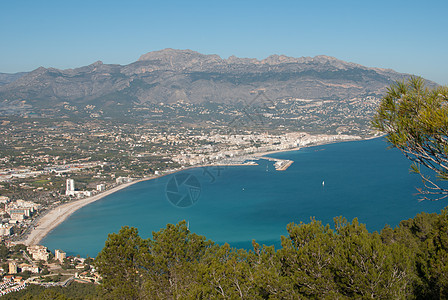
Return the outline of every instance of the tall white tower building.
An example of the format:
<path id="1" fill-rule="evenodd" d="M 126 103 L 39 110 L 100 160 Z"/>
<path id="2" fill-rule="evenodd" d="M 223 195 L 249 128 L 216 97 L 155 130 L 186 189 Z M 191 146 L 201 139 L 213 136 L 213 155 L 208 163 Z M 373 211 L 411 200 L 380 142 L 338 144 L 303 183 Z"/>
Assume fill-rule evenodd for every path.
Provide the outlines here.
<path id="1" fill-rule="evenodd" d="M 66 184 L 66 194 L 67 196 L 74 195 L 75 189 L 75 184 L 73 179 L 67 179 Z"/>

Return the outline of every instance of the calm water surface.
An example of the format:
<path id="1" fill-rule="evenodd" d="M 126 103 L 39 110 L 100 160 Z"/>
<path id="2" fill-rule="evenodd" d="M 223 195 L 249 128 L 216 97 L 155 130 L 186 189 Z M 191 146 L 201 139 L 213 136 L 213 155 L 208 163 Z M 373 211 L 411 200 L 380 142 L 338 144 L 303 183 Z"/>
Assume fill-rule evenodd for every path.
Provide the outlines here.
<path id="1" fill-rule="evenodd" d="M 137 227 L 142 237 L 147 238 L 167 224 L 187 220 L 192 231 L 219 243 L 227 242 L 232 246 L 250 248 L 252 238 L 262 244 L 279 246 L 280 236 L 286 234 L 286 225 L 291 222 L 308 222 L 313 215 L 324 223 L 333 224 L 333 217 L 341 215 L 350 220 L 356 217 L 371 231 L 380 230 L 387 224 L 395 227 L 403 219 L 411 218 L 421 211 L 438 212 L 447 205 L 448 201 L 428 202 L 419 202 L 415 187 L 422 186 L 418 175 L 409 174 L 409 163 L 398 150 L 388 150 L 383 138 L 373 140 L 341 143 L 307 148 L 298 151 L 279 153 L 270 156 L 294 160 L 294 164 L 284 172 L 275 171 L 272 161 L 260 160 L 258 166 L 196 168 L 178 173 L 190 175 L 201 187 L 190 191 L 197 201 L 192 207 L 182 208 L 174 206 L 166 197 L 167 185 L 174 175 L 139 183 L 108 196 L 77 211 L 43 240 L 42 244 L 52 249 L 62 249 L 70 255 L 95 256 L 102 249 L 108 233 L 116 232 L 124 225 Z M 189 192 L 184 186 L 179 186 L 179 194 Z"/>

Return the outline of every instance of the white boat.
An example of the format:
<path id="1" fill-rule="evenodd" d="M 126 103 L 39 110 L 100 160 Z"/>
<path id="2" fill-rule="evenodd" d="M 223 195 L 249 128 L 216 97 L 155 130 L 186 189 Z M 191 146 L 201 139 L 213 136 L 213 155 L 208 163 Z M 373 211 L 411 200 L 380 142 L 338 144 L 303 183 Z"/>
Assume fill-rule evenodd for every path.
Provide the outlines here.
<path id="1" fill-rule="evenodd" d="M 322 185 L 324 188 L 325 182 L 325 181 L 322 181 Z"/>

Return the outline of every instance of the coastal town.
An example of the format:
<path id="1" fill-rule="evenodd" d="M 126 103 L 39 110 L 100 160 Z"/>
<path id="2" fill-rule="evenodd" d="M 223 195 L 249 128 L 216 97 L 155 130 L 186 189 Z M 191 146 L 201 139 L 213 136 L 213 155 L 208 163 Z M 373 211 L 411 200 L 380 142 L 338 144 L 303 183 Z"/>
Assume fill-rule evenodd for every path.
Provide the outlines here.
<path id="1" fill-rule="evenodd" d="M 118 176 L 114 174 L 99 174 L 115 180 L 98 179 L 87 185 L 80 185 L 87 188 L 77 189 L 75 178 L 92 169 L 110 166 L 101 162 L 71 163 L 64 165 L 48 165 L 41 169 L 10 169 L 2 173 L 2 182 L 25 182 L 41 180 L 38 176 L 45 176 L 50 187 L 52 178 L 65 178 L 65 191 L 50 190 L 57 195 L 54 201 L 42 201 L 36 202 L 0 195 L 1 212 L 3 216 L 0 231 L 3 244 L 8 254 L 18 247 L 21 249 L 18 255 L 8 255 L 3 259 L 4 265 L 0 272 L 4 274 L 4 282 L 0 290 L 1 294 L 22 289 L 30 284 L 48 285 L 48 284 L 65 286 L 73 281 L 98 283 L 100 277 L 90 265 L 85 263 L 85 259 L 74 256 L 67 257 L 65 251 L 58 249 L 54 250 L 54 254 L 44 246 L 38 244 L 42 238 L 79 208 L 140 180 L 147 180 L 179 171 L 189 167 L 209 165 L 238 165 L 244 163 L 250 164 L 259 159 L 266 159 L 272 161 L 276 170 L 284 172 L 294 161 L 278 159 L 266 156 L 271 153 L 299 149 L 305 146 L 360 139 L 358 136 L 340 135 L 311 135 L 304 133 L 288 133 L 279 137 L 267 134 L 255 135 L 235 135 L 231 136 L 215 135 L 206 138 L 214 144 L 227 146 L 217 151 L 212 147 L 198 147 L 195 152 L 182 151 L 173 157 L 172 161 L 177 167 L 156 170 L 151 174 L 142 177 Z M 205 137 L 194 137 L 199 141 L 203 141 Z M 45 190 L 36 188 L 35 192 Z M 71 266 L 71 273 L 66 267 Z M 60 270 L 65 266 L 64 273 Z"/>
<path id="2" fill-rule="evenodd" d="M 54 252 L 49 251 L 46 246 L 38 245 L 26 246 L 22 244 L 13 244 L 5 243 L 0 245 L 1 253 L 2 265 L 0 269 L 3 279 L 0 285 L 0 296 L 13 292 L 19 291 L 32 284 L 46 287 L 57 286 L 65 287 L 73 282 L 88 283 L 98 283 L 101 278 L 92 265 L 94 259 L 90 258 L 84 258 L 73 256 L 68 258 L 65 252 L 59 249 L 55 249 Z"/>
<path id="3" fill-rule="evenodd" d="M 35 221 L 54 208 L 78 199 L 87 198 L 138 180 L 146 180 L 194 166 L 215 165 L 236 165 L 257 160 L 272 152 L 292 150 L 311 145 L 315 145 L 340 141 L 362 139 L 358 136 L 340 135 L 311 135 L 306 133 L 296 132 L 278 136 L 265 133 L 258 135 L 254 134 L 224 135 L 214 134 L 210 136 L 189 136 L 183 140 L 179 137 L 167 136 L 165 140 L 188 145 L 184 147 L 173 147 L 165 166 L 157 166 L 160 157 L 154 156 L 155 164 L 148 164 L 148 168 L 143 174 L 133 173 L 125 167 L 111 162 L 97 161 L 73 160 L 65 164 L 47 164 L 39 166 L 3 169 L 0 183 L 2 195 L 0 201 L 3 218 L 0 232 L 2 236 L 13 241 L 22 241 L 36 225 Z M 277 170 L 285 170 L 293 162 L 270 158 L 266 158 L 274 161 Z M 57 157 L 53 157 L 49 162 L 59 161 Z M 143 143 L 144 138 L 140 137 L 137 143 Z M 194 148 L 190 144 L 202 145 Z M 143 157 L 138 153 L 135 157 Z M 32 198 L 34 202 L 27 201 Z"/>
<path id="4" fill-rule="evenodd" d="M 42 163 L 38 166 L 19 166 L 2 169 L 0 180 L 2 196 L 0 196 L 0 210 L 2 217 L 0 232 L 4 245 L 10 249 L 21 245 L 26 248 L 21 257 L 3 260 L 9 265 L 2 270 L 6 277 L 5 291 L 11 291 L 22 287 L 27 284 L 48 284 L 47 278 L 54 278 L 58 267 L 51 263 L 47 263 L 52 254 L 57 261 L 63 262 L 68 258 L 72 264 L 78 261 L 76 257 L 66 257 L 62 250 L 58 250 L 53 254 L 45 247 L 39 244 L 41 239 L 77 209 L 138 181 L 147 180 L 182 170 L 191 167 L 209 165 L 237 165 L 245 163 L 254 163 L 259 159 L 267 159 L 273 162 L 275 168 L 279 171 L 286 170 L 294 161 L 284 160 L 266 157 L 269 153 L 292 150 L 312 145 L 360 139 L 360 136 L 340 135 L 312 135 L 300 132 L 293 132 L 281 135 L 265 134 L 245 134 L 223 135 L 214 133 L 210 136 L 196 135 L 185 137 L 170 135 L 163 137 L 164 143 L 187 146 L 168 148 L 177 150 L 170 153 L 171 160 L 167 160 L 165 166 L 150 165 L 145 174 L 134 174 L 130 172 L 122 172 L 125 168 L 119 168 L 111 161 L 92 161 L 84 159 L 72 160 L 65 159 L 63 165 L 58 157 L 46 156 L 48 164 Z M 92 274 L 76 273 L 70 274 L 73 280 L 93 278 L 95 283 L 98 278 L 92 277 Z M 150 139 L 146 136 L 141 136 L 132 143 L 143 143 Z M 41 154 L 29 154 L 30 159 L 43 161 Z M 26 278 L 21 275 L 25 270 L 37 275 Z M 85 273 L 91 269 L 84 270 L 85 265 L 80 260 L 75 269 L 82 267 Z M 44 269 L 52 276 L 41 277 Z M 14 193 L 18 190 L 24 190 L 28 193 Z M 18 199 L 18 194 L 26 199 Z M 40 194 L 45 196 L 26 196 Z M 89 181 L 84 179 L 90 175 Z"/>
<path id="5" fill-rule="evenodd" d="M 448 299 L 448 60 L 445 48 L 447 1 L 85 1 L 18 1 L 1 1 L 0 94 L 0 300 L 203 299 Z"/>
<path id="6" fill-rule="evenodd" d="M 192 106 L 188 103 L 162 104 L 142 111 L 152 116 L 152 122 L 135 122 L 127 120 L 110 120 L 94 113 L 95 107 L 89 107 L 90 116 L 76 119 L 72 116 L 57 118 L 47 118 L 24 116 L 20 118 L 0 117 L 0 135 L 4 143 L 0 150 L 0 211 L 1 215 L 0 236 L 8 254 L 4 256 L 2 273 L 4 280 L 0 294 L 20 289 L 30 284 L 46 285 L 53 284 L 64 286 L 75 280 L 79 282 L 100 282 L 95 269 L 82 258 L 65 254 L 64 249 L 48 249 L 39 243 L 46 235 L 78 209 L 129 185 L 173 173 L 193 167 L 225 165 L 257 165 L 257 160 L 267 159 L 277 171 L 285 171 L 295 162 L 269 157 L 270 153 L 294 150 L 309 146 L 344 141 L 364 139 L 373 135 L 356 115 L 348 116 L 344 114 L 344 103 L 306 101 L 302 99 L 284 99 L 276 104 L 275 110 L 271 107 L 269 112 L 252 107 L 245 107 L 246 119 L 230 106 L 218 108 L 203 106 Z M 368 101 L 351 100 L 350 105 L 360 106 L 359 115 L 364 115 L 366 110 L 373 110 L 376 99 L 372 98 Z M 358 122 L 336 127 L 332 130 L 322 131 L 319 126 L 329 128 L 325 122 L 331 120 L 340 125 L 352 117 Z M 306 119 L 294 120 L 289 117 L 300 113 Z M 198 117 L 214 120 L 212 125 Z M 170 122 L 175 119 L 181 125 L 175 126 Z M 77 108 L 71 108 L 67 112 L 74 113 Z M 304 125 L 296 126 L 302 120 Z"/>

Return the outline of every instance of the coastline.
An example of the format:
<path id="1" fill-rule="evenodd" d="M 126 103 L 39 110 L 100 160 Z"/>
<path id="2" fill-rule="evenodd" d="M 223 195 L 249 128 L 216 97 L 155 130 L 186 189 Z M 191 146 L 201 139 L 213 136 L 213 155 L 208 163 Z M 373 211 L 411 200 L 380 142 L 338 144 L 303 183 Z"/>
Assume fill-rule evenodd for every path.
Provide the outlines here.
<path id="1" fill-rule="evenodd" d="M 36 224 L 26 236 L 16 242 L 17 243 L 22 243 L 28 246 L 37 245 L 54 229 L 62 223 L 76 211 L 83 207 L 99 200 L 118 191 L 140 182 L 156 179 L 182 171 L 194 168 L 213 166 L 219 166 L 219 164 L 209 164 L 205 165 L 199 165 L 191 166 L 163 174 L 143 178 L 116 186 L 99 194 L 89 197 L 62 204 L 52 209 L 44 215 L 36 220 Z M 223 164 L 220 166 L 249 166 L 252 164 Z"/>
<path id="2" fill-rule="evenodd" d="M 99 194 L 89 197 L 83 199 L 77 200 L 60 205 L 52 209 L 46 214 L 36 220 L 36 223 L 28 235 L 16 242 L 18 243 L 23 243 L 28 246 L 31 245 L 37 245 L 54 229 L 62 223 L 76 211 L 83 207 L 118 191 L 140 182 L 156 179 L 182 171 L 190 169 L 211 166 L 250 166 L 254 164 L 221 164 L 218 163 L 214 164 L 195 165 L 183 168 L 166 173 L 143 178 L 116 186 Z M 350 141 L 361 141 L 373 138 L 366 138 L 368 139 L 338 140 L 340 141 L 318 143 L 301 147 L 256 153 L 251 154 L 250 156 L 263 159 L 267 159 L 267 155 L 283 152 L 297 151 L 303 148 Z M 293 163 L 291 162 L 288 166 Z"/>
<path id="3" fill-rule="evenodd" d="M 39 244 L 41 240 L 55 228 L 63 222 L 76 211 L 81 208 L 125 188 L 142 181 L 153 179 L 153 177 L 145 178 L 116 186 L 108 190 L 96 195 L 82 199 L 66 203 L 58 206 L 52 209 L 46 214 L 38 219 L 36 224 L 29 234 L 23 239 L 17 242 L 20 243 L 24 243 L 26 246 Z"/>

